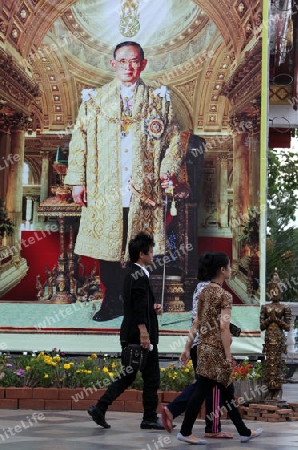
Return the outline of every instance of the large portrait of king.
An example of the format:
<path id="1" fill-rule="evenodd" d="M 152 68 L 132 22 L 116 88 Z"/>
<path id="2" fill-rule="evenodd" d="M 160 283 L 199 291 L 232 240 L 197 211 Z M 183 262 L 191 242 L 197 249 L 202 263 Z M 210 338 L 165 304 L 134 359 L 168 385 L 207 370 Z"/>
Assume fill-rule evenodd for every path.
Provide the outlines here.
<path id="1" fill-rule="evenodd" d="M 1 233 L 0 295 L 2 312 L 0 326 L 1 337 L 21 351 L 20 335 L 26 347 L 38 334 L 42 348 L 61 345 L 66 351 L 98 351 L 98 335 L 101 348 L 111 352 L 119 350 L 119 330 L 123 316 L 122 283 L 128 261 L 128 242 L 141 230 L 153 236 L 155 242 L 153 263 L 148 269 L 155 297 L 164 312 L 159 319 L 161 353 L 180 353 L 191 322 L 193 297 L 197 282 L 197 256 L 206 251 L 224 251 L 229 255 L 233 274 L 224 287 L 233 295 L 232 322 L 243 330 L 233 344 L 235 354 L 252 353 L 262 349 L 259 322 L 260 307 L 265 302 L 264 267 L 265 244 L 260 237 L 265 233 L 266 121 L 266 56 L 267 27 L 262 26 L 269 12 L 262 1 L 248 2 L 240 0 L 116 0 L 51 1 L 47 11 L 37 3 L 26 5 L 18 0 L 12 9 L 9 1 L 4 1 L 4 18 L 1 22 L 0 53 L 4 63 L 0 67 L 3 82 L 0 87 L 0 136 L 3 178 L 0 184 L 1 216 L 13 224 Z M 74 342 L 73 336 L 79 333 L 81 337 Z"/>

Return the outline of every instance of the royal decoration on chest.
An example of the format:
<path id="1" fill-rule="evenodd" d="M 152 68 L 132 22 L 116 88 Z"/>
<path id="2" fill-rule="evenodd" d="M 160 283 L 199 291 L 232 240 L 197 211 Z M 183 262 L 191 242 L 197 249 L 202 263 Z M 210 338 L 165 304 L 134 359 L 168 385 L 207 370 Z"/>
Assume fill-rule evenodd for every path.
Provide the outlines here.
<path id="1" fill-rule="evenodd" d="M 149 118 L 144 120 L 145 126 L 145 134 L 149 136 L 149 139 L 159 139 L 161 138 L 163 134 L 165 129 L 165 125 L 164 122 L 160 116 L 150 116 Z"/>

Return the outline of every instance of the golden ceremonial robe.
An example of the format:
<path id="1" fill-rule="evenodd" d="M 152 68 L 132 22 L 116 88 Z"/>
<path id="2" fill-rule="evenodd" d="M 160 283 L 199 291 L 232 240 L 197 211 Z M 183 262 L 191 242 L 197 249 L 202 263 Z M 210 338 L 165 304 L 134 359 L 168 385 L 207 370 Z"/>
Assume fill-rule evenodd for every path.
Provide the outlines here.
<path id="1" fill-rule="evenodd" d="M 64 183 L 68 185 L 85 185 L 87 189 L 87 206 L 82 208 L 80 227 L 76 242 L 75 253 L 109 261 L 120 261 L 121 257 L 123 230 L 123 212 L 122 203 L 120 137 L 121 129 L 120 83 L 118 79 L 92 92 L 89 99 L 81 104 L 69 148 L 68 172 Z M 132 193 L 129 209 L 127 242 L 139 232 L 144 231 L 153 235 L 155 242 L 155 254 L 164 254 L 165 248 L 164 202 L 160 179 L 160 174 L 169 172 L 178 175 L 182 158 L 182 154 L 179 130 L 173 112 L 171 103 L 167 97 L 161 95 L 162 90 L 147 86 L 139 79 L 133 99 L 131 124 L 132 138 L 132 183 L 136 193 Z M 155 202 L 154 206 L 143 200 L 148 198 Z"/>

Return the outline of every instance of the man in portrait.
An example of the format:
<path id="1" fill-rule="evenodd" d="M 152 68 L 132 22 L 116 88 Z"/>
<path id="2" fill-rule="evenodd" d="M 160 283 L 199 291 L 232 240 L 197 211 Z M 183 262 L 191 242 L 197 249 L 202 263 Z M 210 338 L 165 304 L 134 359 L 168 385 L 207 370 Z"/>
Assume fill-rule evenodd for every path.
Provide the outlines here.
<path id="1" fill-rule="evenodd" d="M 81 104 L 69 148 L 68 172 L 64 183 L 72 186 L 72 193 L 74 201 L 82 206 L 82 211 L 79 232 L 76 240 L 75 253 L 98 259 L 100 263 L 100 276 L 105 289 L 105 295 L 100 309 L 93 318 L 97 321 L 110 320 L 123 314 L 123 304 L 120 296 L 123 276 L 123 267 L 127 257 L 127 242 L 141 230 L 154 236 L 156 254 L 165 254 L 165 223 L 164 192 L 170 185 L 176 183 L 182 159 L 182 154 L 179 129 L 173 111 L 169 93 L 165 85 L 158 88 L 147 86 L 140 77 L 147 64 L 142 47 L 137 42 L 127 41 L 117 45 L 110 63 L 117 76 L 114 80 L 101 88 L 83 91 L 83 100 Z"/>

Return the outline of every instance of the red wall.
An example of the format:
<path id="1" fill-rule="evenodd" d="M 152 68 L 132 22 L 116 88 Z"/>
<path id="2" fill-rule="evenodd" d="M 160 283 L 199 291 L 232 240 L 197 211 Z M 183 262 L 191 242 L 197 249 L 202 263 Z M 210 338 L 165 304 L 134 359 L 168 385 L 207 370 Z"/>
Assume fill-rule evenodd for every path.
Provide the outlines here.
<path id="1" fill-rule="evenodd" d="M 232 239 L 230 238 L 220 238 L 204 236 L 205 237 L 198 237 L 198 254 L 205 253 L 203 252 L 210 251 L 220 251 L 224 252 L 228 254 L 231 261 L 232 263 Z"/>

